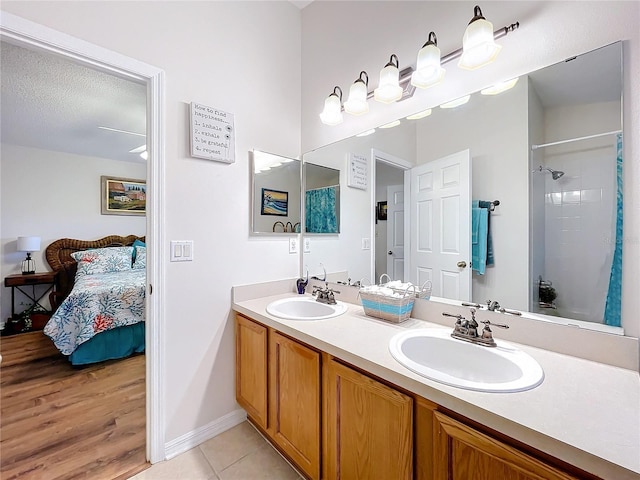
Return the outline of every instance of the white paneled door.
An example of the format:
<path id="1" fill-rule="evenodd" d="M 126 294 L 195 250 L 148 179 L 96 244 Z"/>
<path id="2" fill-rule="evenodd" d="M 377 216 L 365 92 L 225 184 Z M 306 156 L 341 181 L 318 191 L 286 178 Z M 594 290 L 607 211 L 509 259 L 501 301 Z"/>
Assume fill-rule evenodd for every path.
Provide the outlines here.
<path id="1" fill-rule="evenodd" d="M 404 281 L 404 243 L 404 185 L 387 186 L 387 267 L 386 271 L 390 276 L 392 280 L 400 280 Z"/>
<path id="2" fill-rule="evenodd" d="M 471 238 L 470 231 L 471 199 L 470 190 L 471 168 L 469 149 L 413 168 L 410 175 L 410 255 L 408 280 L 417 285 L 421 285 L 428 280 L 432 282 L 432 295 L 440 297 L 465 301 L 471 301 Z"/>

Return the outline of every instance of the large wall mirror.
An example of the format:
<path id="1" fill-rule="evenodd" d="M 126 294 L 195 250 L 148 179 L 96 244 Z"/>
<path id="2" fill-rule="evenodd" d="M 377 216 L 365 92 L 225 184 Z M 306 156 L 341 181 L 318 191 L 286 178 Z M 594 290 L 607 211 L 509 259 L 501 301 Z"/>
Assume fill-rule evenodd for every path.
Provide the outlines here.
<path id="1" fill-rule="evenodd" d="M 621 234 L 621 181 L 622 79 L 622 43 L 618 42 L 522 76 L 506 92 L 476 92 L 458 106 L 436 107 L 401 120 L 395 128 L 380 128 L 368 135 L 349 138 L 305 154 L 302 161 L 326 166 L 345 165 L 349 155 L 356 154 L 369 158 L 369 188 L 365 191 L 347 187 L 345 175 L 341 175 L 343 228 L 340 235 L 313 246 L 302 262 L 310 266 L 322 262 L 329 271 L 345 271 L 353 279 L 375 281 L 383 273 L 419 284 L 431 280 L 435 297 L 486 304 L 487 300 L 497 300 L 503 307 L 524 312 L 533 319 L 575 319 L 580 325 L 620 333 L 620 269 L 622 261 L 615 236 Z M 386 201 L 386 216 L 376 215 L 378 203 Z"/>
<path id="2" fill-rule="evenodd" d="M 296 234 L 301 232 L 301 161 L 257 150 L 253 150 L 250 154 L 251 160 L 252 196 L 252 234 Z"/>

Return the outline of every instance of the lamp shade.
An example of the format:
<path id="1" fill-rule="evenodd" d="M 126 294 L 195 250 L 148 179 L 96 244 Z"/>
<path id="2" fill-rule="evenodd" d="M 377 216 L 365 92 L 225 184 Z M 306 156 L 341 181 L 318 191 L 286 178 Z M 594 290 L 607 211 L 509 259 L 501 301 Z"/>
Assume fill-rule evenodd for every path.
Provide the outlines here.
<path id="1" fill-rule="evenodd" d="M 403 89 L 399 84 L 399 66 L 397 56 L 394 54 L 384 68 L 381 70 L 380 75 L 379 86 L 374 91 L 374 99 L 382 103 L 392 103 L 402 98 Z"/>
<path id="2" fill-rule="evenodd" d="M 445 71 L 441 66 L 441 54 L 440 50 L 437 46 L 437 40 L 434 32 L 430 32 L 428 42 L 422 47 L 418 53 L 416 68 L 411 77 L 411 84 L 416 87 L 421 88 L 427 88 L 439 83 L 444 79 Z"/>
<path id="3" fill-rule="evenodd" d="M 367 89 L 368 79 L 366 72 L 362 71 L 360 77 L 350 87 L 348 100 L 344 103 L 344 108 L 347 113 L 354 115 L 361 115 L 367 113 L 369 110 L 369 106 L 367 100 L 368 93 Z M 366 82 L 362 77 L 366 77 Z"/>
<path id="4" fill-rule="evenodd" d="M 41 238 L 33 236 L 24 236 L 22 237 L 18 237 L 17 242 L 17 250 L 24 252 L 33 252 L 40 251 Z"/>
<path id="5" fill-rule="evenodd" d="M 502 47 L 495 43 L 492 23 L 486 20 L 482 15 L 480 8 L 476 6 L 474 12 L 475 15 L 469 24 L 463 36 L 463 52 L 458 64 L 460 68 L 471 70 L 481 67 L 493 61 L 497 56 Z"/>
<path id="6" fill-rule="evenodd" d="M 332 126 L 337 125 L 343 122 L 342 107 L 341 102 L 342 92 L 339 87 L 335 87 L 333 93 L 326 97 L 323 111 L 319 114 L 322 123 Z M 340 97 L 336 92 L 336 90 L 340 92 Z"/>

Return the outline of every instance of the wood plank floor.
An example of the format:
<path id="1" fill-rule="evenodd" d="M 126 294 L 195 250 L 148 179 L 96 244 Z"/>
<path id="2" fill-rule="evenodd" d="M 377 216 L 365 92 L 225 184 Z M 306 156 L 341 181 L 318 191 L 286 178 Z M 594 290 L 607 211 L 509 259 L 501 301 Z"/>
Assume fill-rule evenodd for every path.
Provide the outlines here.
<path id="1" fill-rule="evenodd" d="M 86 479 L 123 480 L 148 467 L 145 458 L 146 435 L 145 430 L 145 355 L 137 355 L 126 359 L 74 368 L 41 331 L 0 338 L 0 352 L 2 356 L 0 367 L 0 479 L 5 480 L 19 479 L 38 480 Z"/>

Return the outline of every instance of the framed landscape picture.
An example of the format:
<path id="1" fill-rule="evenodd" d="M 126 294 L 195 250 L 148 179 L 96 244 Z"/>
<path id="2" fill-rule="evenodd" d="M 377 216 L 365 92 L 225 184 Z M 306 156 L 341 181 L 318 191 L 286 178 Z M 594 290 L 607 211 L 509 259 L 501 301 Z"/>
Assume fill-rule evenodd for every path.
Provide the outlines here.
<path id="1" fill-rule="evenodd" d="M 139 215 L 144 216 L 146 213 L 146 181 L 142 180 L 112 177 L 106 176 L 101 176 L 101 213 L 113 215 Z"/>
<path id="2" fill-rule="evenodd" d="M 264 188 L 262 188 L 262 196 L 261 215 L 265 215 L 288 216 L 288 192 L 280 191 Z"/>

